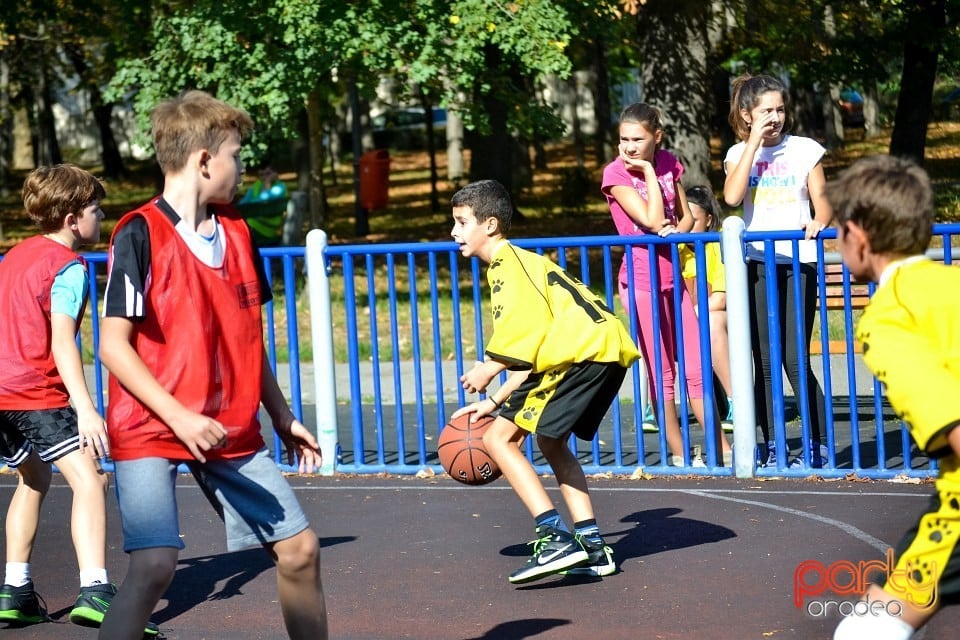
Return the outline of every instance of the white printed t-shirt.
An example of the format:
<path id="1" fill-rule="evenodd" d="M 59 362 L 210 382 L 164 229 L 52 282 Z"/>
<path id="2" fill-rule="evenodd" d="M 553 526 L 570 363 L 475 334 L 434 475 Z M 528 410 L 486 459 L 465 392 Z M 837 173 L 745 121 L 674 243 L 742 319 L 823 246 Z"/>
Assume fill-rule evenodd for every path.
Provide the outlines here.
<path id="1" fill-rule="evenodd" d="M 786 134 L 780 144 L 773 146 L 762 146 L 756 151 L 749 175 L 747 189 L 743 201 L 745 227 L 747 231 L 778 231 L 799 229 L 811 221 L 812 217 L 807 182 L 809 174 L 821 159 L 826 149 L 813 139 Z M 801 262 L 816 262 L 816 241 L 802 239 L 799 243 L 799 258 Z M 745 148 L 745 142 L 740 142 L 729 149 L 724 160 L 724 168 L 735 166 L 740 160 Z M 792 258 L 792 241 L 776 241 L 775 248 L 778 262 L 790 262 Z M 763 242 L 756 241 L 750 243 L 747 249 L 747 259 L 763 260 Z"/>

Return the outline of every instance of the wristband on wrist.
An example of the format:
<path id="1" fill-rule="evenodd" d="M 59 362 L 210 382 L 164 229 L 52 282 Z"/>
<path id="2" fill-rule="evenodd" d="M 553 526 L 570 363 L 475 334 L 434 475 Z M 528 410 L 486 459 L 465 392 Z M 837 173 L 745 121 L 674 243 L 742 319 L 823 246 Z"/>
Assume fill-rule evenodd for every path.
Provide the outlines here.
<path id="1" fill-rule="evenodd" d="M 488 398 L 495 406 L 496 410 L 500 408 L 502 403 L 498 403 L 495 398 L 491 394 Z"/>

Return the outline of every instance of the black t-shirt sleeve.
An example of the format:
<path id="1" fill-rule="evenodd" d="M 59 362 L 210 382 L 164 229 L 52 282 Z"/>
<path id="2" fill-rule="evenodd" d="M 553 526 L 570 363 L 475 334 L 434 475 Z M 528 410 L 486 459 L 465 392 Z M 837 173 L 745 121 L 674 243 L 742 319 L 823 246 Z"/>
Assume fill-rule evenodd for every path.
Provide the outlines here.
<path id="1" fill-rule="evenodd" d="M 111 264 L 104 299 L 104 317 L 122 317 L 137 321 L 144 320 L 144 296 L 150 268 L 150 239 L 146 221 L 141 216 L 136 216 L 118 230 L 111 243 Z"/>
<path id="2" fill-rule="evenodd" d="M 261 291 L 262 304 L 272 301 L 272 289 L 265 270 L 264 261 L 260 254 L 259 247 L 251 231 L 250 236 L 250 249 L 260 285 Z"/>

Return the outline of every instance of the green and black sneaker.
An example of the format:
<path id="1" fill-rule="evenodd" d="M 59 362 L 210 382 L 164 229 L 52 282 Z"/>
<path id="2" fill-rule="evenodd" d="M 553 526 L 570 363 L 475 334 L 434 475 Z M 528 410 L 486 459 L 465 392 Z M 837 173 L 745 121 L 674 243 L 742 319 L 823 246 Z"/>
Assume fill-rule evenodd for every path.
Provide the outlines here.
<path id="1" fill-rule="evenodd" d="M 112 584 L 96 584 L 81 588 L 74 607 L 70 614 L 70 621 L 77 625 L 89 627 L 96 627 L 100 626 L 116 592 L 116 587 Z M 144 630 L 145 637 L 156 637 L 159 633 L 158 626 L 149 621 Z"/>
<path id="2" fill-rule="evenodd" d="M 42 622 L 49 621 L 44 600 L 34 591 L 32 580 L 23 585 L 18 587 L 5 584 L 0 589 L 0 621 L 21 625 L 37 624 Z"/>

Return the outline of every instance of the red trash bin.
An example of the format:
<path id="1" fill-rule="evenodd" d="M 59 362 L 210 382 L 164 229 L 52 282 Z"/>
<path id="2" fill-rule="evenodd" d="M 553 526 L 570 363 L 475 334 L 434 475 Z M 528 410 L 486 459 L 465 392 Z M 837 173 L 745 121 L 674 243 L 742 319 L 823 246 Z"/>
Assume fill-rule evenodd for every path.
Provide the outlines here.
<path id="1" fill-rule="evenodd" d="M 369 210 L 385 209 L 388 201 L 389 161 L 389 152 L 383 149 L 366 152 L 360 156 L 360 203 L 363 208 Z"/>

